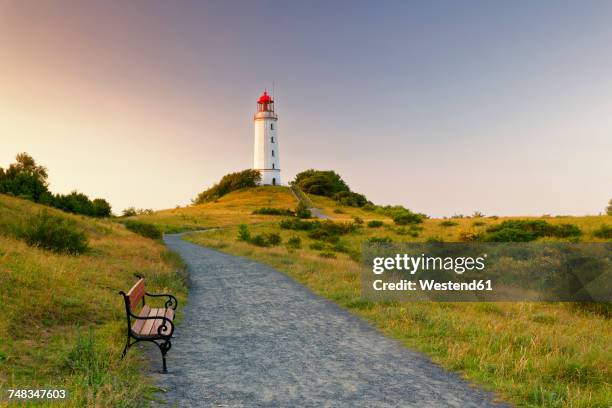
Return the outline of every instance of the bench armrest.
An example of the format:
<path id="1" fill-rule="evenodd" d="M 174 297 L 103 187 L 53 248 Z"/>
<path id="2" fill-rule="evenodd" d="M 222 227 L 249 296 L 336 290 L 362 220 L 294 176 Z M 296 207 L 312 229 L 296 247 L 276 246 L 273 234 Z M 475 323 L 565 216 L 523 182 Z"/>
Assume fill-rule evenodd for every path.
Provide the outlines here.
<path id="1" fill-rule="evenodd" d="M 146 292 L 145 291 L 145 295 L 149 297 L 167 297 L 168 299 L 165 303 L 165 308 L 171 308 L 174 310 L 176 310 L 178 303 L 177 299 L 172 295 L 170 294 L 153 294 Z"/>
<path id="2" fill-rule="evenodd" d="M 164 322 L 158 327 L 157 334 L 161 337 L 172 337 L 174 330 L 174 325 L 173 321 L 164 316 L 137 316 L 130 312 L 131 318 L 139 320 L 154 320 L 158 319 Z"/>

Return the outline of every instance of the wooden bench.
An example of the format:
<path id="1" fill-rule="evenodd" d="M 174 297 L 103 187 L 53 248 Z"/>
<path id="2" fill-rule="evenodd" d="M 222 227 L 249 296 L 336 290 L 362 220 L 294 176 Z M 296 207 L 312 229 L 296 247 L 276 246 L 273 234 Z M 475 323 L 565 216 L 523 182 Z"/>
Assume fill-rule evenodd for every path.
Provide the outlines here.
<path id="1" fill-rule="evenodd" d="M 122 354 L 122 359 L 130 347 L 138 342 L 145 341 L 149 341 L 155 343 L 159 348 L 161 352 L 163 361 L 163 372 L 167 372 L 166 363 L 166 354 L 171 348 L 171 339 L 174 332 L 174 327 L 173 320 L 175 316 L 175 311 L 178 305 L 177 299 L 173 295 L 167 294 L 151 294 L 146 292 L 144 278 L 140 278 L 132 288 L 126 293 L 120 290 L 119 294 L 123 295 L 125 303 L 127 320 L 127 342 Z M 145 304 L 145 297 L 168 297 L 163 308 L 152 308 Z M 142 308 L 137 312 L 140 303 L 142 303 Z"/>

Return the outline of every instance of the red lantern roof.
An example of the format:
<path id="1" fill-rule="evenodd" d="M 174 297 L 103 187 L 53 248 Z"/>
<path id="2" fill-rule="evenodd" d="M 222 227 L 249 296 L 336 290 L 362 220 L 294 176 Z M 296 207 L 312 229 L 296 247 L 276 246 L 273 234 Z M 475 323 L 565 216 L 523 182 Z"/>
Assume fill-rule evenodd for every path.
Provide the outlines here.
<path id="1" fill-rule="evenodd" d="M 272 98 L 267 94 L 267 91 L 264 91 L 263 95 L 259 98 L 258 103 L 263 104 L 268 104 L 272 102 Z"/>

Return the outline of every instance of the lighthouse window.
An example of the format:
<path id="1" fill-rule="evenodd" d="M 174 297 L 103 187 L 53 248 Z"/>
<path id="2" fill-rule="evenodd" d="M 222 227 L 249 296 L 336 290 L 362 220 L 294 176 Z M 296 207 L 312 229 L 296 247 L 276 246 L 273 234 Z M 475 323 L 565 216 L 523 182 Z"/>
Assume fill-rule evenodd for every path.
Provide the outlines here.
<path id="1" fill-rule="evenodd" d="M 272 157 L 276 156 L 275 155 L 274 150 L 272 150 L 271 153 Z"/>
<path id="2" fill-rule="evenodd" d="M 275 165 L 276 164 L 272 163 L 272 169 L 275 169 Z"/>
<path id="3" fill-rule="evenodd" d="M 274 143 L 274 137 L 271 137 L 271 143 Z"/>
<path id="4" fill-rule="evenodd" d="M 270 125 L 270 129 L 273 130 L 274 130 L 274 127 L 272 122 Z"/>

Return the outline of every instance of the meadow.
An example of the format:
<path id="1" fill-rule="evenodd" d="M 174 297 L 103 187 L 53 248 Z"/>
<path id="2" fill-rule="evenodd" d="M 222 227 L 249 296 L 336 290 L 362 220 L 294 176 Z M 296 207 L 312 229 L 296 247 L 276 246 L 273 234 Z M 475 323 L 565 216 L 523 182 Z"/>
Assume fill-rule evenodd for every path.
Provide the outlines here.
<path id="1" fill-rule="evenodd" d="M 427 219 L 416 228 L 396 226 L 390 218 L 374 212 L 352 207 L 340 206 L 331 199 L 310 195 L 312 202 L 335 221 L 352 222 L 358 216 L 364 223 L 354 231 L 341 236 L 339 250 L 310 238 L 307 232 L 279 228 L 279 222 L 287 217 L 252 215 L 252 211 L 264 206 L 291 210 L 297 203 L 288 189 L 281 187 L 262 187 L 228 194 L 215 202 L 139 217 L 167 228 L 175 228 L 188 219 L 192 224 L 210 231 L 189 233 L 185 238 L 192 242 L 266 263 L 286 273 L 318 294 L 327 298 L 368 321 L 384 333 L 410 347 L 426 354 L 436 362 L 451 370 L 459 371 L 464 377 L 497 393 L 503 399 L 519 406 L 538 407 L 609 407 L 612 400 L 611 380 L 612 342 L 612 327 L 607 309 L 589 308 L 570 303 L 432 303 L 369 302 L 361 298 L 359 267 L 355 254 L 368 239 L 388 238 L 396 242 L 434 240 L 456 241 L 466 232 L 477 232 L 502 222 L 509 217 L 467 217 L 447 219 Z M 544 220 L 554 225 L 571 223 L 581 227 L 581 241 L 603 241 L 592 234 L 604 224 L 612 224 L 611 216 L 567 217 L 548 217 L 519 217 Z M 237 238 L 241 229 L 246 229 L 251 236 L 267 237 L 277 234 L 281 237 L 281 244 L 258 246 Z"/>
<path id="2" fill-rule="evenodd" d="M 137 348 L 133 348 L 122 361 L 120 355 L 124 345 L 126 325 L 124 302 L 118 291 L 127 290 L 135 283 L 137 274 L 144 275 L 151 292 L 168 292 L 176 294 L 183 307 L 186 296 L 186 276 L 180 259 L 166 249 L 161 241 L 144 238 L 129 231 L 122 225 L 111 220 L 69 214 L 21 199 L 0 195 L 0 352 L 0 406 L 4 405 L 10 388 L 66 389 L 70 398 L 60 403 L 50 401 L 36 403 L 41 406 L 60 406 L 132 407 L 145 406 L 156 390 L 148 371 L 155 369 Z M 66 220 L 88 238 L 88 249 L 77 255 L 56 252 L 29 245 L 15 233 L 26 226 L 44 209 L 53 217 Z M 158 349 L 151 349 L 152 355 L 158 357 Z M 157 357 L 151 364 L 161 364 Z"/>

